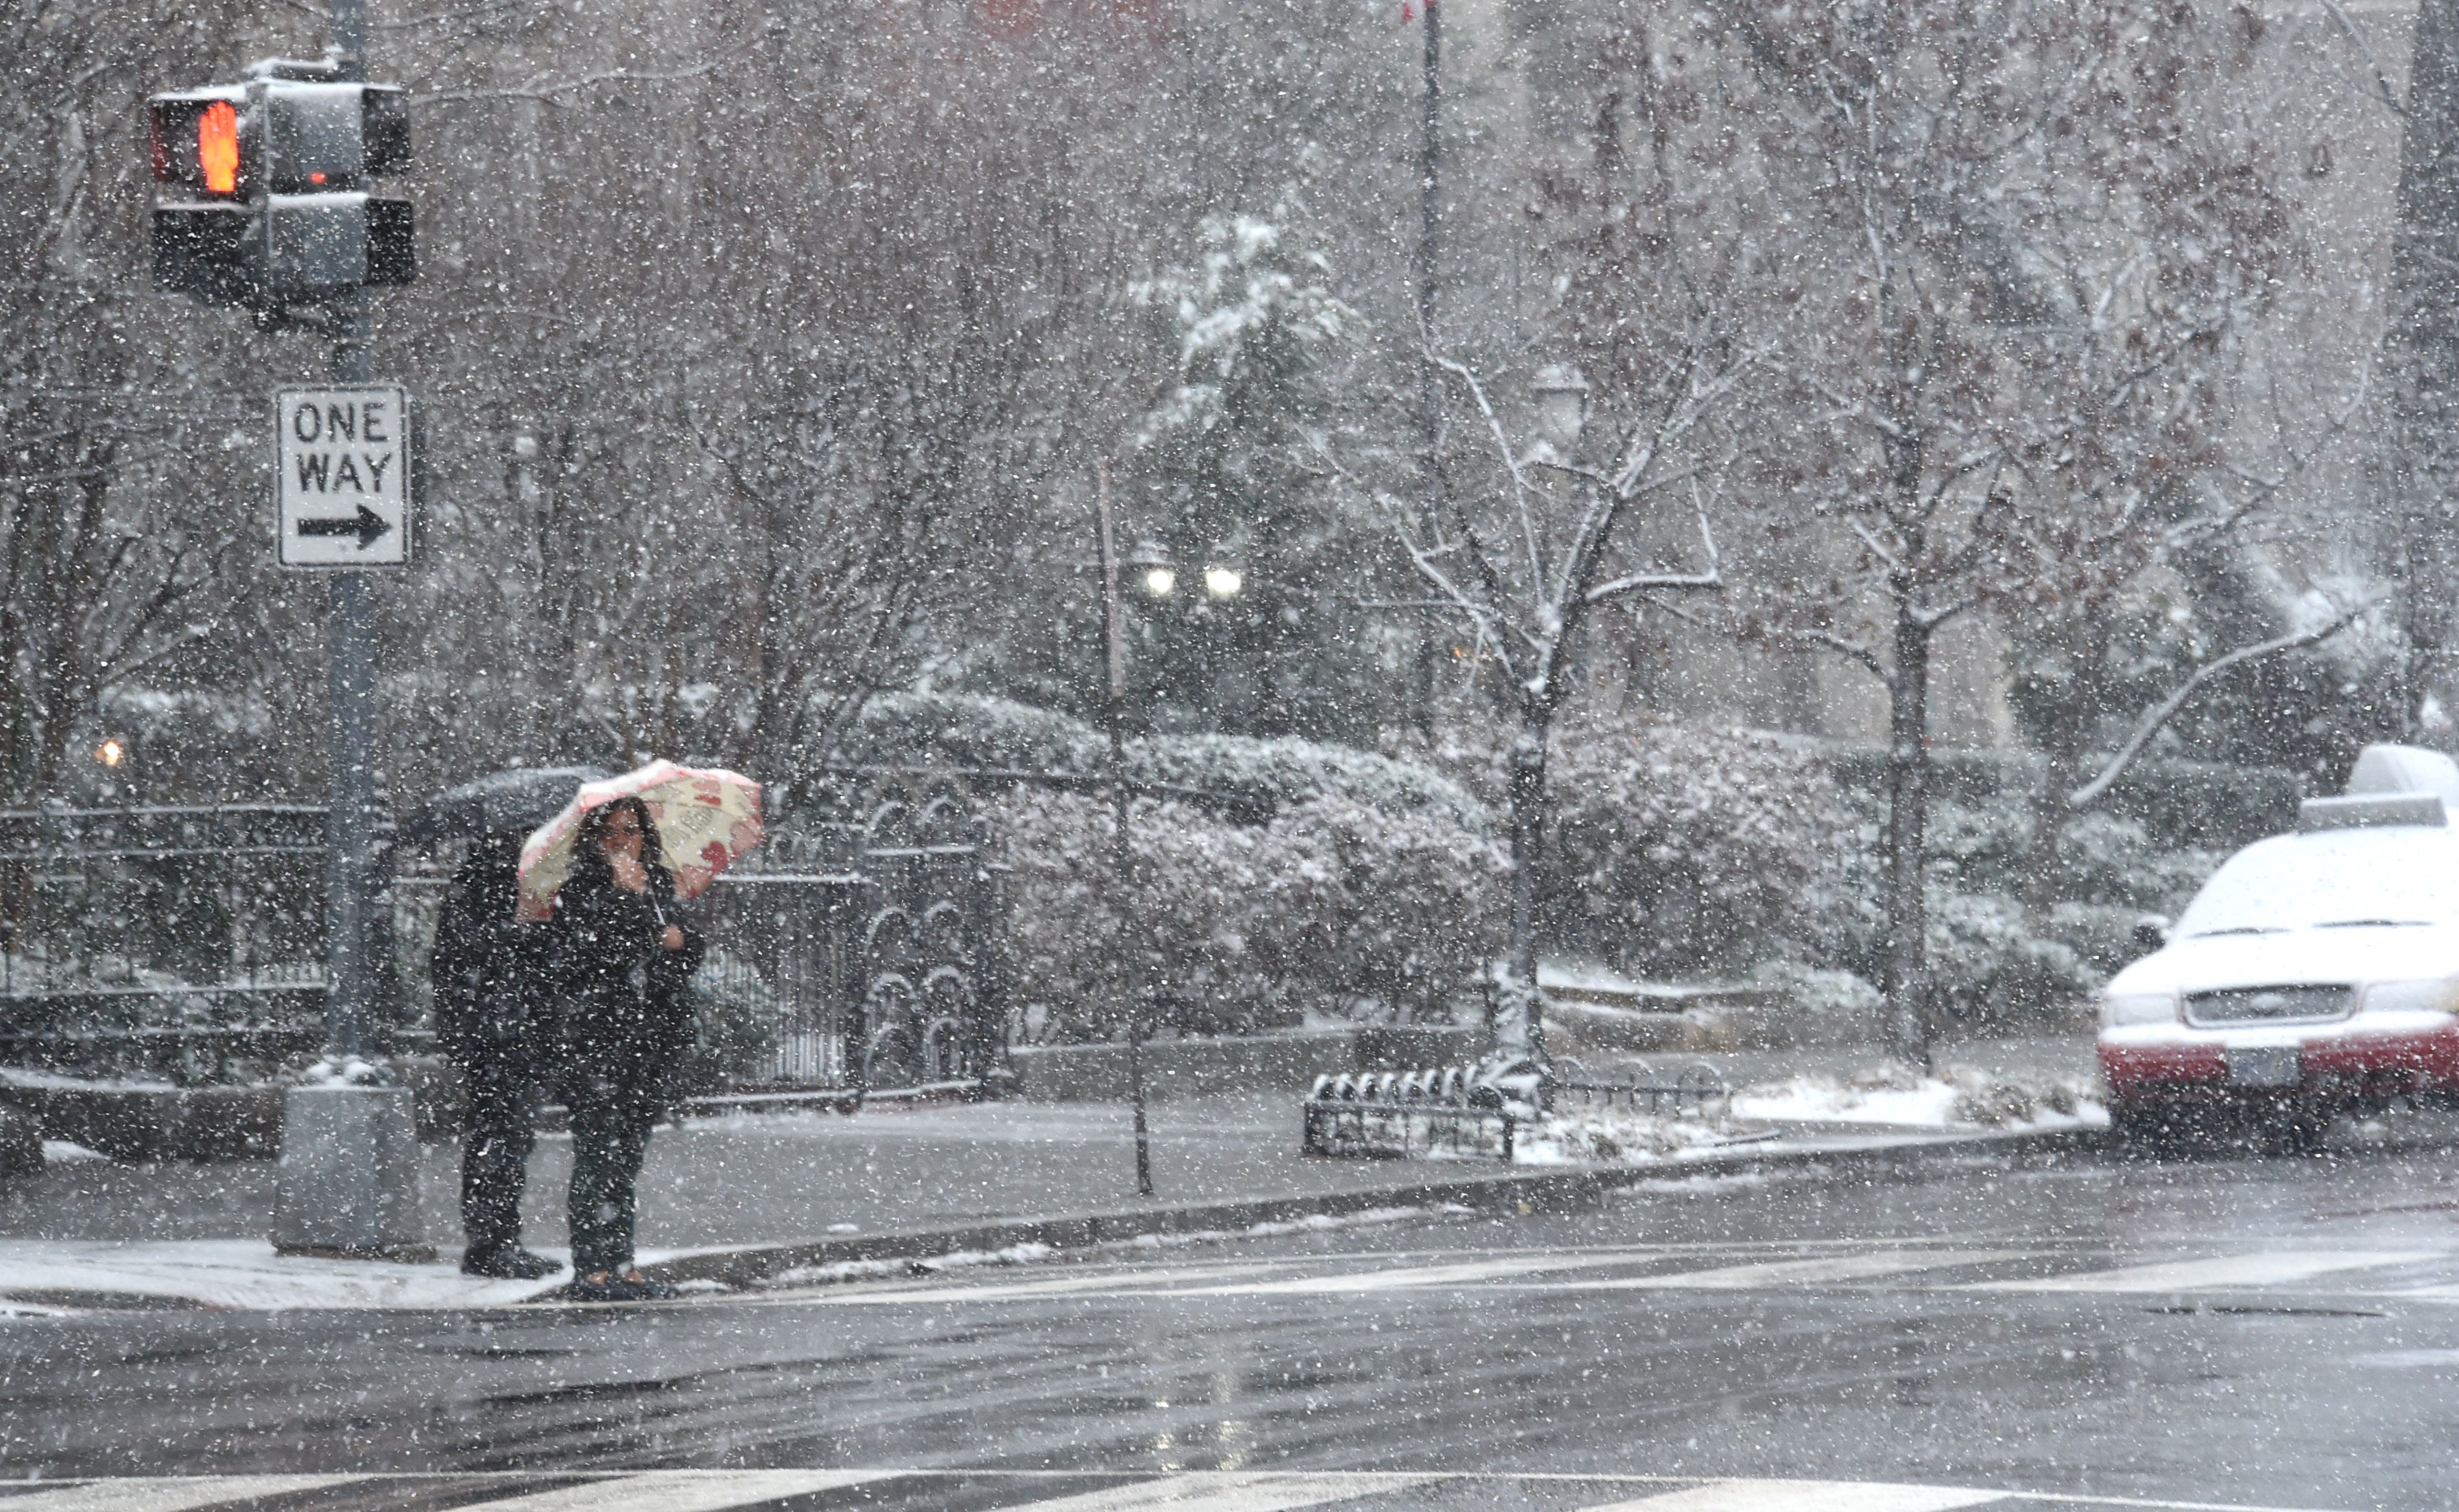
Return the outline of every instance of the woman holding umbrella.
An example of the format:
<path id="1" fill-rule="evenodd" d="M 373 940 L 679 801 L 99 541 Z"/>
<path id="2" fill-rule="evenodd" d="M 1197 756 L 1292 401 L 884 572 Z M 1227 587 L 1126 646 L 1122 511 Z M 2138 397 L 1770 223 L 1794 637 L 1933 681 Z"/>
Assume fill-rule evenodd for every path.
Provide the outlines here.
<path id="1" fill-rule="evenodd" d="M 636 1187 L 669 1066 L 693 1033 L 684 982 L 700 964 L 704 942 L 679 918 L 675 902 L 699 897 L 726 867 L 763 842 L 761 786 L 734 772 L 659 761 L 619 777 L 584 784 L 560 812 L 531 834 L 520 852 L 518 918 L 550 924 L 562 1005 L 559 1038 L 564 1096 L 576 1143 L 569 1202 L 577 1299 L 635 1300 L 669 1296 L 672 1290 L 643 1277 L 634 1265 Z"/>
<path id="2" fill-rule="evenodd" d="M 636 1190 L 667 1065 L 692 1035 L 685 980 L 700 963 L 704 942 L 677 915 L 675 876 L 666 866 L 650 807 L 640 796 L 621 796 L 581 813 L 569 872 L 556 895 L 553 928 L 562 995 L 562 1060 L 575 1152 L 568 1206 L 577 1299 L 624 1301 L 671 1296 L 672 1288 L 644 1278 L 634 1265 Z"/>

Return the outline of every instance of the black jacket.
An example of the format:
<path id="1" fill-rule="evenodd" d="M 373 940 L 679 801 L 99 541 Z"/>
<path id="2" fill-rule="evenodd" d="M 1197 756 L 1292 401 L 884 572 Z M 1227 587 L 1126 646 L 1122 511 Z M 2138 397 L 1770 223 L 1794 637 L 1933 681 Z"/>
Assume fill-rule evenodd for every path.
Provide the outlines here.
<path id="1" fill-rule="evenodd" d="M 705 942 L 678 914 L 671 872 L 650 861 L 647 891 L 637 894 L 619 887 L 603 867 L 578 866 L 558 892 L 553 924 L 561 1057 L 565 1070 L 616 1079 L 647 1089 L 692 1039 L 692 1002 L 685 981 L 700 964 Z M 683 929 L 684 948 L 667 952 L 659 941 L 669 923 Z"/>
<path id="2" fill-rule="evenodd" d="M 484 843 L 462 863 L 449 887 L 439 915 L 430 966 L 438 1050 L 465 1069 L 484 1060 L 536 1065 L 546 1053 L 546 931 L 515 920 L 517 851 L 510 847 Z"/>

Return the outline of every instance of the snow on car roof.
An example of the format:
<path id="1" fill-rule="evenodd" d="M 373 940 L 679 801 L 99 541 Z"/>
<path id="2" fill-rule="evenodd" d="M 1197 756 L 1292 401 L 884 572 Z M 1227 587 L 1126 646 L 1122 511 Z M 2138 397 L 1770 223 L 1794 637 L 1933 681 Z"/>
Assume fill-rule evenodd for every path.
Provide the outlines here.
<path id="1" fill-rule="evenodd" d="M 2178 937 L 2270 933 L 2307 928 L 2421 925 L 2459 922 L 2459 833 L 2443 827 L 2405 826 L 2330 830 L 2274 837 L 2245 848 L 2219 869 L 2180 916 L 2175 933 Z"/>

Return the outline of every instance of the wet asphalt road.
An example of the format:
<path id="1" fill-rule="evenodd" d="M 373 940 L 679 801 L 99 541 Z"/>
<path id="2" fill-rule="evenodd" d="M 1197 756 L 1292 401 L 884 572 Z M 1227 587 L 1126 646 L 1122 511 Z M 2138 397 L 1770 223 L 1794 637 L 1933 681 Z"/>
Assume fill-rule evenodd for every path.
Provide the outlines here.
<path id="1" fill-rule="evenodd" d="M 2441 1509 L 2459 1505 L 2459 1149 L 2433 1147 L 2304 1159 L 2134 1162 L 2090 1154 L 2005 1166 L 1973 1157 L 1881 1183 L 1815 1175 L 1657 1184 L 1580 1214 L 1457 1216 L 620 1309 L 532 1308 L 490 1312 L 118 1313 L 0 1320 L 0 1475 L 66 1477 L 256 1472 L 571 1471 L 636 1467 L 872 1467 L 1127 1473 L 1291 1469 L 1820 1479 L 2283 1507 Z M 976 1504 L 938 1485 L 902 1506 Z M 1461 1504 L 1516 1505 L 1490 1482 Z"/>

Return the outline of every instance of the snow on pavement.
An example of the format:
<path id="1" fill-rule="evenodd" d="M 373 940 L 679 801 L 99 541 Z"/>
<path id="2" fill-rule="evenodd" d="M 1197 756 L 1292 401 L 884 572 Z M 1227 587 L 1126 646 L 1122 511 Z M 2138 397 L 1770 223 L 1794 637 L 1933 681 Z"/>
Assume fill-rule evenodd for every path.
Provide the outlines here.
<path id="1" fill-rule="evenodd" d="M 414 1264 L 282 1255 L 261 1239 L 135 1242 L 0 1239 L 0 1317 L 39 1311 L 42 1303 L 144 1298 L 163 1303 L 253 1311 L 493 1306 L 515 1304 L 541 1296 L 564 1284 L 567 1274 L 533 1282 L 464 1276 L 452 1262 Z"/>

